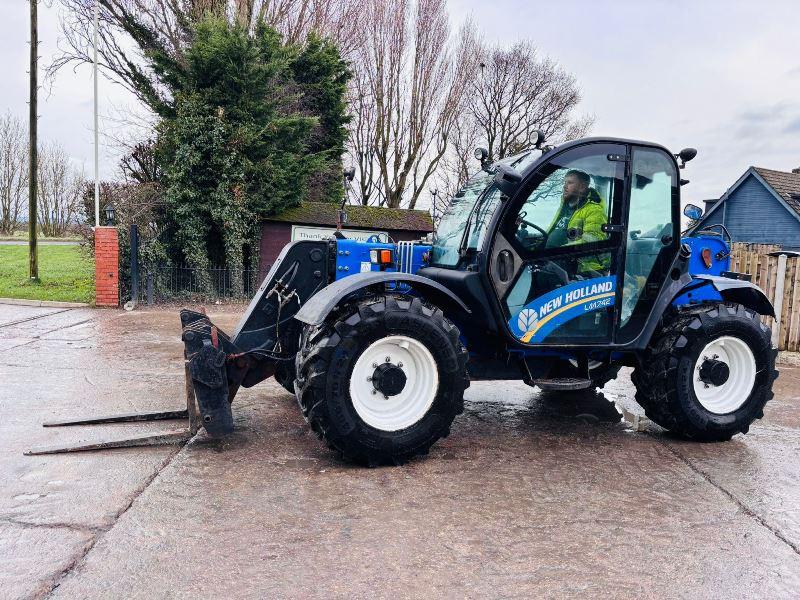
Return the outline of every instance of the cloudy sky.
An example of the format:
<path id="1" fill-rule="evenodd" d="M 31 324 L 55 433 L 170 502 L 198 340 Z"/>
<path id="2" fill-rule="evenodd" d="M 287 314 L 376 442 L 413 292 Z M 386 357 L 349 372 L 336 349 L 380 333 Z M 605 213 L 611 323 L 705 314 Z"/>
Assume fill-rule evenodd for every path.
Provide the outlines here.
<path id="1" fill-rule="evenodd" d="M 528 0 L 449 0 L 455 26 L 470 13 L 488 40 L 506 44 L 526 37 L 577 77 L 583 91 L 582 111 L 596 116 L 593 134 L 645 139 L 659 142 L 676 151 L 685 146 L 695 146 L 700 152 L 682 175 L 693 182 L 682 191 L 689 201 L 720 196 L 750 165 L 787 170 L 800 166 L 800 54 L 797 35 L 800 30 L 800 3 L 795 1 L 629 0 L 536 2 Z M 40 136 L 61 142 L 78 164 L 85 164 L 88 174 L 92 164 L 92 89 L 90 69 L 84 67 L 75 72 L 64 70 L 40 102 Z M 28 3 L 23 0 L 0 0 L 1 27 L 0 44 L 0 78 L 4 83 L 0 110 L 27 116 L 27 73 Z M 40 5 L 40 53 L 45 64 L 57 49 L 57 6 Z M 101 111 L 110 129 L 112 116 L 132 101 L 119 87 L 101 80 Z M 118 151 L 107 143 L 102 156 L 101 177 L 112 176 Z"/>
<path id="2" fill-rule="evenodd" d="M 526 37 L 577 77 L 583 91 L 582 110 L 597 116 L 592 134 L 643 139 L 659 142 L 676 151 L 689 145 L 698 148 L 698 156 L 682 174 L 693 183 L 683 189 L 684 199 L 717 198 L 751 165 L 787 170 L 800 166 L 800 54 L 797 35 L 800 30 L 800 1 L 682 1 L 648 0 L 529 2 L 514 0 L 479 2 L 472 0 L 450 0 L 453 14 L 470 12 L 490 40 L 498 42 Z"/>

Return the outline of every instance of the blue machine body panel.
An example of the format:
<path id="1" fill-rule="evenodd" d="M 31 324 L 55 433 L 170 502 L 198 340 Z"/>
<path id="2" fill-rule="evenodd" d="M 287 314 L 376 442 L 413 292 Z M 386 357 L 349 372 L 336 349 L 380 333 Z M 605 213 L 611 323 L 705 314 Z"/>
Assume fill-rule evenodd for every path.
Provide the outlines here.
<path id="1" fill-rule="evenodd" d="M 682 238 L 681 242 L 688 245 L 692 248 L 692 253 L 689 260 L 689 272 L 692 274 L 700 274 L 720 276 L 723 271 L 728 271 L 730 267 L 730 249 L 726 243 L 718 236 L 699 236 L 695 237 L 688 237 Z M 711 267 L 707 267 L 703 261 L 702 254 L 705 249 L 710 250 L 712 259 Z"/>
<path id="2" fill-rule="evenodd" d="M 430 252 L 432 246 L 415 242 L 384 243 L 376 239 L 364 242 L 348 239 L 337 239 L 336 267 L 335 278 L 338 280 L 356 273 L 382 270 L 380 265 L 371 263 L 370 250 L 389 249 L 394 250 L 395 260 L 394 266 L 382 268 L 386 272 L 400 272 L 414 274 L 424 266 L 424 255 Z"/>
<path id="3" fill-rule="evenodd" d="M 358 273 L 372 271 L 399 272 L 414 274 L 426 265 L 432 246 L 416 242 L 385 243 L 376 238 L 365 242 L 348 239 L 337 239 L 335 276 L 336 280 Z M 689 273 L 693 275 L 714 275 L 719 276 L 730 268 L 730 248 L 721 237 L 712 235 L 700 235 L 683 238 L 682 242 L 690 246 L 692 250 L 689 262 Z M 673 307 L 709 302 L 722 301 L 722 297 L 710 281 L 695 278 L 672 302 Z M 371 261 L 370 250 L 392 249 L 395 257 L 394 265 L 383 267 Z M 711 264 L 707 267 L 702 255 L 706 249 L 710 252 Z M 535 354 L 543 351 L 533 348 L 521 351 L 524 354 Z M 568 355 L 556 350 L 546 352 L 553 355 Z M 402 286 L 398 291 L 402 291 L 408 286 Z M 516 322 L 516 316 L 512 328 Z"/>
<path id="4" fill-rule="evenodd" d="M 687 244 L 692 250 L 689 260 L 689 273 L 693 275 L 714 275 L 719 276 L 725 271 L 730 271 L 730 247 L 718 236 L 700 235 L 693 237 L 686 237 L 682 239 L 682 243 Z M 702 280 L 695 280 L 685 287 L 685 291 L 673 300 L 672 305 L 679 306 L 709 302 L 722 301 L 722 297 L 710 282 Z M 707 267 L 702 255 L 707 249 L 710 253 L 711 264 Z"/>

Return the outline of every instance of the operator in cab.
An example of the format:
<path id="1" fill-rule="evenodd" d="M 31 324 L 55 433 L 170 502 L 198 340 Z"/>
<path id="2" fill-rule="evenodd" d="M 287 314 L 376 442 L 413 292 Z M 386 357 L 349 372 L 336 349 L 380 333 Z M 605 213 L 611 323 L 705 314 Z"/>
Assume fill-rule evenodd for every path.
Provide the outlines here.
<path id="1" fill-rule="evenodd" d="M 590 186 L 590 177 L 587 173 L 574 169 L 567 172 L 564 180 L 561 207 L 550 229 L 546 244 L 547 248 L 561 247 L 569 244 L 588 243 L 607 239 L 607 234 L 602 231 L 602 226 L 607 223 L 606 211 L 603 205 L 602 199 L 596 190 Z"/>

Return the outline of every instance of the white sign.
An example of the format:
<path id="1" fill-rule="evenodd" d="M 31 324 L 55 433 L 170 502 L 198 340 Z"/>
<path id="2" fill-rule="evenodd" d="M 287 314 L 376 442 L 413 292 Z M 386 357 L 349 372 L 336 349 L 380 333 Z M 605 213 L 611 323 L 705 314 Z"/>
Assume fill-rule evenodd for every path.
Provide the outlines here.
<path id="1" fill-rule="evenodd" d="M 321 240 L 329 238 L 333 235 L 336 230 L 335 227 L 324 227 L 297 225 L 292 225 L 291 241 L 302 240 Z M 388 236 L 387 232 L 350 229 L 343 228 L 341 231 L 347 238 L 359 241 L 366 241 L 373 236 L 378 236 L 381 242 L 388 242 Z"/>

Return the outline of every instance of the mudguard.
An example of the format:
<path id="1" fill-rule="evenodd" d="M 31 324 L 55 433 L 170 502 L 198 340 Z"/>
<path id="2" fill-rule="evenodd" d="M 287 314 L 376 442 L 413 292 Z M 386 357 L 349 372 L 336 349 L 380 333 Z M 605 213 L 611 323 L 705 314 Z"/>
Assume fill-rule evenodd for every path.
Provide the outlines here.
<path id="1" fill-rule="evenodd" d="M 725 277 L 709 275 L 693 275 L 693 279 L 705 280 L 710 282 L 720 295 L 724 301 L 736 303 L 740 304 L 755 311 L 759 314 L 767 316 L 775 316 L 773 306 L 769 299 L 759 287 L 750 281 L 729 278 Z"/>
<path id="2" fill-rule="evenodd" d="M 318 325 L 322 323 L 330 312 L 337 306 L 342 299 L 364 288 L 378 284 L 389 283 L 399 283 L 406 284 L 420 293 L 446 311 L 450 309 L 459 310 L 467 314 L 471 313 L 470 309 L 451 291 L 433 280 L 417 275 L 392 272 L 365 272 L 346 277 L 335 282 L 320 290 L 302 305 L 300 309 L 294 316 L 297 320 L 309 325 Z"/>

